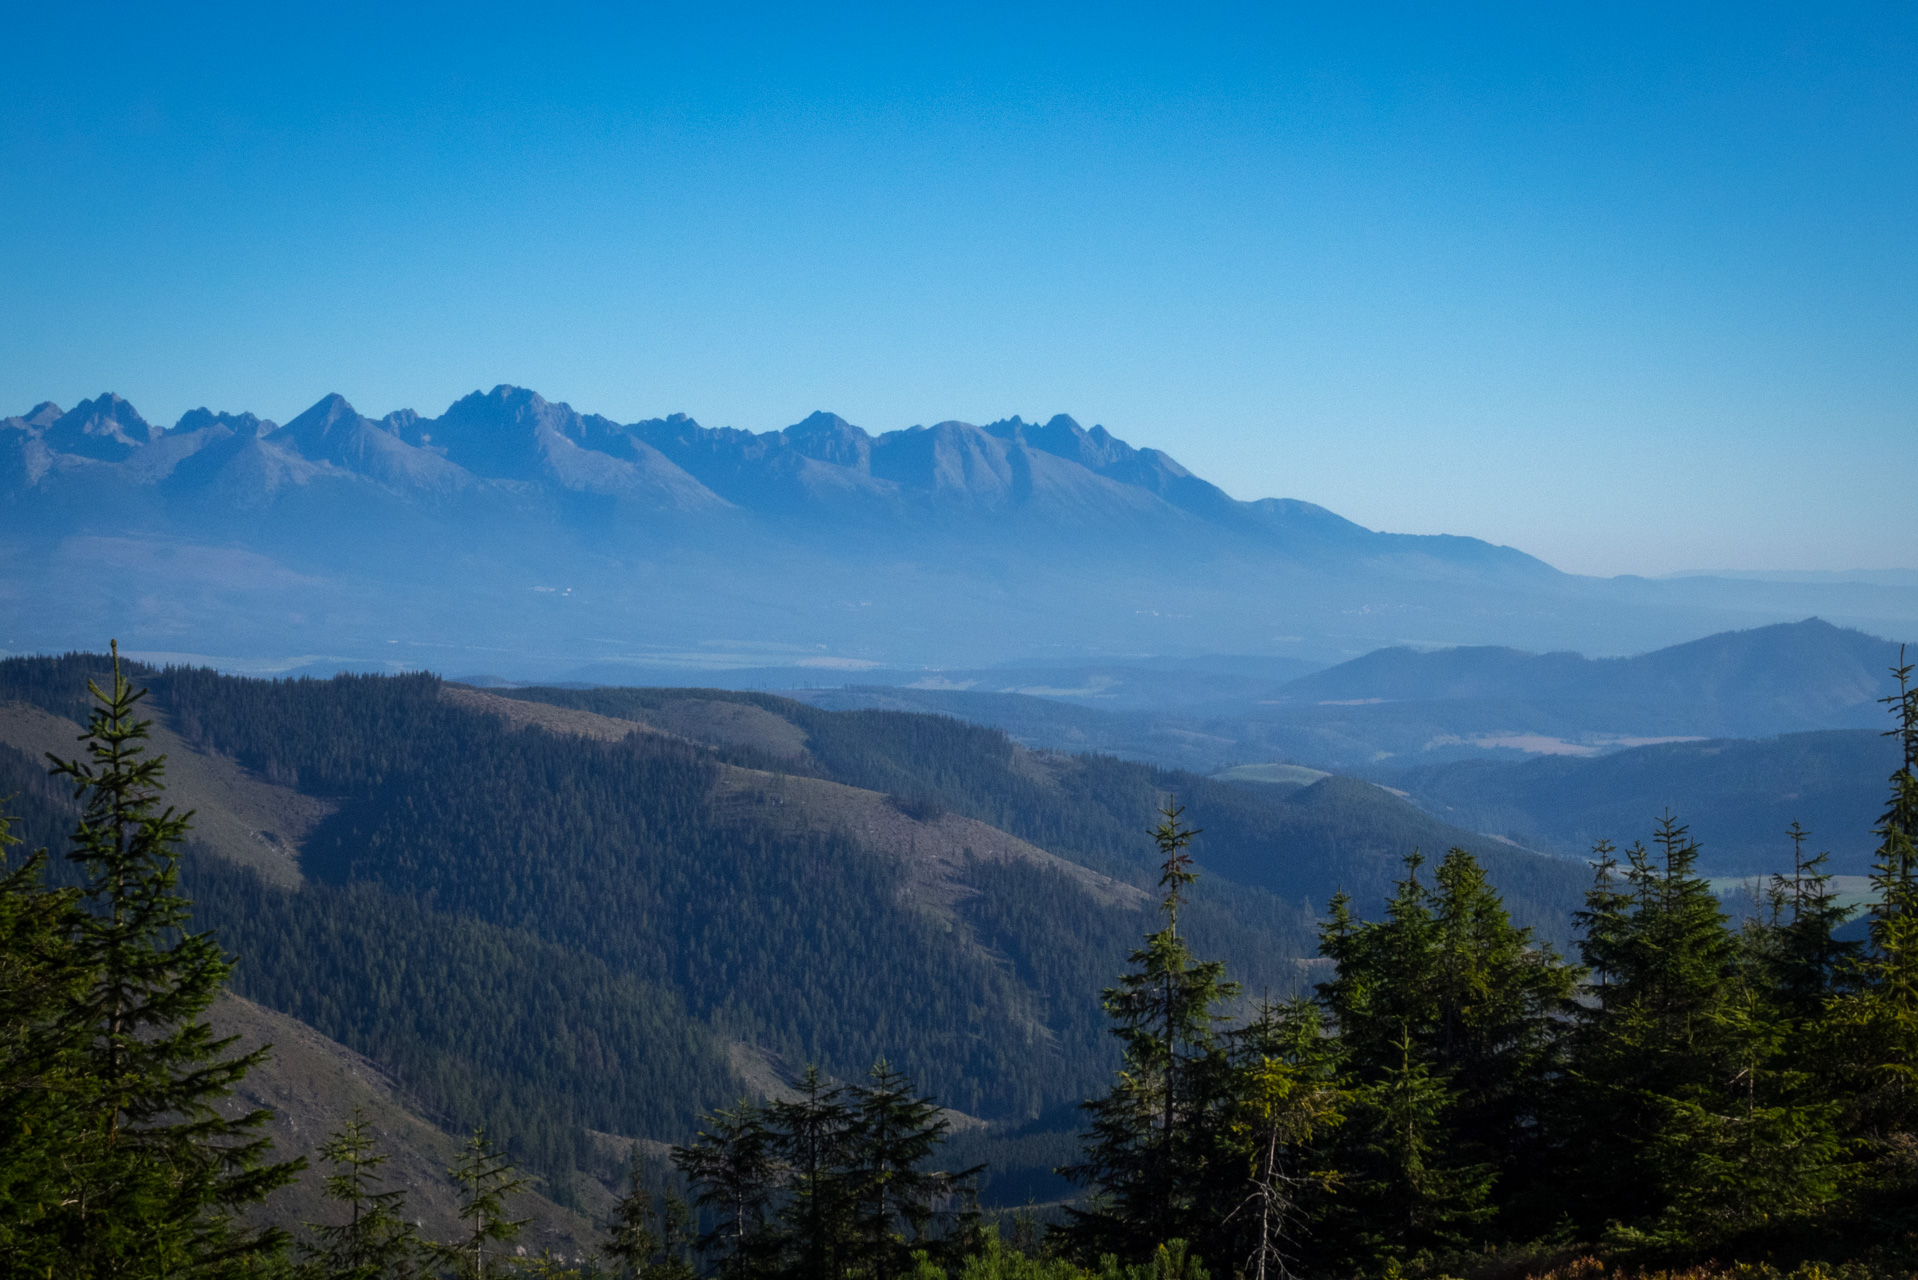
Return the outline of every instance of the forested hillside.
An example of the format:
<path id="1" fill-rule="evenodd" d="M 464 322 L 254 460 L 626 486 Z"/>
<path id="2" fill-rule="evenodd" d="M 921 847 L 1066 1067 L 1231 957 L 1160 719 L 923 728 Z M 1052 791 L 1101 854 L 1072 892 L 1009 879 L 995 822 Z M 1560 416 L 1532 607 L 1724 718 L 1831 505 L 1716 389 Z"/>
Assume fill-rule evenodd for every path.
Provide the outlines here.
<path id="1" fill-rule="evenodd" d="M 814 772 L 851 785 L 899 794 L 967 814 L 1087 865 L 1135 879 L 1147 873 L 1156 856 L 1148 834 L 1157 805 L 1171 793 L 1205 821 L 1196 856 L 1213 876 L 1318 907 L 1342 890 L 1373 911 L 1388 897 L 1405 851 L 1468 847 L 1492 872 L 1516 918 L 1561 938 L 1586 879 L 1582 866 L 1529 853 L 1433 819 L 1379 787 L 1339 776 L 1297 791 L 1250 787 L 1104 756 L 1027 751 L 1002 732 L 942 716 L 866 710 L 830 712 L 774 695 L 717 690 L 569 689 L 499 689 L 501 695 L 702 731 L 685 710 L 705 705 L 759 707 L 800 730 L 807 752 L 777 761 L 781 769 Z"/>
<path id="2" fill-rule="evenodd" d="M 516 691 L 517 702 L 452 689 L 429 676 L 266 682 L 190 670 L 141 671 L 157 712 L 191 758 L 229 762 L 266 787 L 311 798 L 324 815 L 299 837 L 296 882 L 270 882 L 228 856 L 190 859 L 184 879 L 200 921 L 243 959 L 233 988 L 387 1065 L 430 1111 L 456 1127 L 480 1121 L 556 1181 L 600 1161 L 592 1131 L 677 1141 L 703 1111 L 747 1088 L 736 1072 L 811 1063 L 850 1079 L 882 1055 L 958 1110 L 1014 1125 L 1059 1112 L 1097 1088 L 1114 1062 L 1097 994 L 1148 923 L 1152 810 L 1171 791 L 1205 820 L 1204 881 L 1189 914 L 1191 936 L 1228 959 L 1252 990 L 1291 994 L 1307 979 L 1315 910 L 1340 888 L 1379 903 L 1406 849 L 1475 842 L 1526 918 L 1561 936 L 1584 873 L 1439 826 L 1380 789 L 1343 779 L 1287 797 L 1099 758 L 1027 753 L 996 732 L 929 715 L 822 712 L 775 697 L 656 690 Z M 0 663 L 0 699 L 77 721 L 97 659 L 74 657 Z M 30 839 L 59 848 L 71 817 L 23 753 L 0 759 Z M 597 715 L 529 723 L 537 698 Z"/>
<path id="3" fill-rule="evenodd" d="M 809 1276 L 993 1280 L 1203 1280 L 1208 1273 L 1490 1277 L 1496 1264 L 1550 1274 L 1573 1241 L 1621 1260 L 1860 1259 L 1872 1280 L 1910 1252 L 1912 922 L 1918 919 L 1918 694 L 1899 670 L 1900 764 L 1880 822 L 1868 934 L 1838 935 L 1851 910 L 1804 847 L 1743 921 L 1727 918 L 1677 820 L 1580 870 L 1570 963 L 1506 906 L 1563 884 L 1568 864 L 1504 850 L 1508 895 L 1467 848 L 1399 852 L 1386 897 L 1334 890 L 1323 911 L 1201 869 L 1189 801 L 1218 813 L 1220 858 L 1283 887 L 1347 868 L 1364 880 L 1375 844 L 1448 831 L 1363 781 L 1220 784 L 1106 760 L 1038 755 L 960 722 L 891 714 L 832 715 L 773 698 L 654 690 L 480 692 L 423 676 L 251 682 L 184 668 L 141 673 L 166 724 L 148 724 L 120 665 L 82 732 L 63 682 L 100 664 L 78 657 L 0 664 L 0 783 L 16 787 L 0 850 L 32 839 L 69 854 L 0 866 L 0 1260 L 51 1275 L 63 1261 L 143 1258 L 144 1274 L 283 1275 L 287 1207 L 304 1204 L 299 1279 L 596 1274 L 588 1250 L 640 1280 Z M 427 1238 L 373 1172 L 396 1150 L 439 1233 L 455 1208 L 457 1251 Z M 1004 1245 L 980 1227 L 980 1194 L 1053 1198 Z M 512 1260 L 517 1196 L 570 1256 Z M 328 1165 L 319 1199 L 260 1134 L 277 1108 L 275 1135 Z M 85 754 L 42 775 L 27 749 L 84 738 Z M 254 1030 L 239 1049 L 205 1022 L 221 999 Z M 181 805 L 206 806 L 207 836 L 180 862 L 192 829 Z M 453 1151 L 447 1180 L 418 1174 L 422 1151 Z M 1123 826 L 1142 789 L 1158 798 L 1144 831 Z M 274 1058 L 258 1029 L 277 1025 L 295 1046 Z M 559 1203 L 530 1202 L 518 1160 Z M 333 1126 L 303 1140 L 287 1109 Z M 234 831 L 264 814 L 285 830 Z"/>

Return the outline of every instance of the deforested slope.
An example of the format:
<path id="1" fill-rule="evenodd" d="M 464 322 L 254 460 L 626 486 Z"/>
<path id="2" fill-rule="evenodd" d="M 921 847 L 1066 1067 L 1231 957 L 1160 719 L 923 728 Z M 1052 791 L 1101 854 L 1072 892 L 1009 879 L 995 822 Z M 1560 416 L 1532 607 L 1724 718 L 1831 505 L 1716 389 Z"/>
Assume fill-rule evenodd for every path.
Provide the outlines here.
<path id="1" fill-rule="evenodd" d="M 1206 832 L 1195 848 L 1201 866 L 1233 888 L 1213 902 L 1223 915 L 1251 912 L 1261 892 L 1292 904 L 1321 906 L 1336 891 L 1350 892 L 1363 912 L 1381 907 L 1405 854 L 1417 848 L 1434 855 L 1454 846 L 1469 848 L 1489 870 L 1516 917 L 1560 938 L 1589 878 L 1585 868 L 1568 860 L 1547 858 L 1442 821 L 1378 786 L 1338 776 L 1299 791 L 1247 786 L 1106 756 L 1027 750 L 997 730 L 945 716 L 881 710 L 826 711 L 776 695 L 715 690 L 546 688 L 498 691 L 504 695 L 648 723 L 663 706 L 744 704 L 774 713 L 804 733 L 808 760 L 786 763 L 853 786 L 900 795 L 910 803 L 961 812 L 1057 854 L 1116 876 L 1143 880 L 1153 863 L 1152 814 L 1168 795 L 1187 805 Z M 682 729 L 698 730 L 682 713 Z"/>

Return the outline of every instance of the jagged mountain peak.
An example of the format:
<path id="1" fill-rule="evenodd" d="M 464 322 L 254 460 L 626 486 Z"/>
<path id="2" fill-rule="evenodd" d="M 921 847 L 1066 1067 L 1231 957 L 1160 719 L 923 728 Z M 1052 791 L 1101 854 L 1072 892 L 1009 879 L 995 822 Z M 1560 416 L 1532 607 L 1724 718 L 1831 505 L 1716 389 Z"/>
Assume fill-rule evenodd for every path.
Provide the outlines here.
<path id="1" fill-rule="evenodd" d="M 569 406 L 548 403 L 534 391 L 502 383 L 488 392 L 473 392 L 455 402 L 435 421 L 434 443 L 445 452 L 445 457 L 478 475 L 503 478 L 529 478 L 528 473 L 537 463 L 539 452 L 537 436 L 542 427 L 555 431 L 554 418 L 571 413 Z"/>
<path id="2" fill-rule="evenodd" d="M 582 415 L 565 402 L 550 402 L 529 389 L 502 383 L 490 392 L 470 394 L 454 404 L 439 420 L 418 422 L 416 430 L 428 435 L 448 459 L 485 478 L 553 485 L 564 491 L 609 497 L 637 507 L 679 512 L 724 508 L 729 504 L 639 436 L 641 428 L 625 426 L 598 415 Z"/>
<path id="3" fill-rule="evenodd" d="M 865 431 L 836 414 L 824 411 L 815 411 L 799 423 L 787 428 L 781 433 L 789 444 L 803 456 L 864 472 L 870 472 L 873 438 Z"/>
<path id="4" fill-rule="evenodd" d="M 618 426 L 597 415 L 582 415 L 565 402 L 548 401 L 536 391 L 511 384 L 500 384 L 486 392 L 475 391 L 455 402 L 438 421 L 449 427 L 457 424 L 463 431 L 524 436 L 527 428 L 567 431 L 577 422 L 588 421 Z"/>
<path id="5" fill-rule="evenodd" d="M 242 436 L 257 436 L 270 434 L 278 429 L 278 425 L 269 420 L 264 420 L 249 412 L 235 414 L 222 411 L 217 413 L 204 406 L 185 412 L 167 434 L 174 436 L 180 436 L 211 428 L 224 427 Z"/>
<path id="6" fill-rule="evenodd" d="M 404 439 L 401 428 L 415 424 L 418 415 L 407 409 L 375 421 L 358 412 L 341 394 L 330 393 L 271 436 L 272 441 L 290 448 L 308 462 L 325 464 L 401 492 L 443 493 L 464 488 L 472 481 L 470 476 L 419 441 Z"/>
<path id="7" fill-rule="evenodd" d="M 849 432 L 864 436 L 868 433 L 837 414 L 829 411 L 815 410 L 800 422 L 785 429 L 787 434 L 812 434 L 820 432 L 831 432 L 838 433 Z M 673 415 L 678 418 L 684 415 Z"/>
<path id="8" fill-rule="evenodd" d="M 64 454 L 115 462 L 123 460 L 139 447 L 157 438 L 161 433 L 145 420 L 130 403 L 117 394 L 106 392 L 91 400 L 82 401 L 45 428 L 42 438 L 49 448 Z"/>
<path id="9" fill-rule="evenodd" d="M 428 442 L 431 433 L 425 433 L 421 426 L 423 419 L 414 409 L 401 409 L 389 413 L 379 420 L 377 426 L 415 446 Z"/>
<path id="10" fill-rule="evenodd" d="M 485 466 L 506 466 L 498 475 L 509 475 L 553 444 L 543 436 L 556 435 L 578 445 L 603 450 L 627 433 L 627 428 L 597 414 L 581 414 L 564 402 L 549 402 L 533 390 L 503 383 L 485 393 L 473 392 L 456 403 L 438 420 L 439 442 L 447 448 L 449 455 L 483 474 Z"/>
<path id="11" fill-rule="evenodd" d="M 1156 449 L 1135 448 L 1097 424 L 1088 430 L 1068 414 L 1059 413 L 1041 423 L 1015 416 L 978 428 L 990 436 L 1074 462 L 1095 473 L 1127 484 L 1143 487 L 1165 497 L 1172 482 L 1191 479 L 1191 473 L 1168 455 Z"/>
<path id="12" fill-rule="evenodd" d="M 24 415 L 4 420 L 6 425 L 37 432 L 43 430 L 63 416 L 64 412 L 57 404 L 49 400 L 42 402 L 35 406 Z"/>
<path id="13" fill-rule="evenodd" d="M 340 393 L 334 392 L 324 396 L 312 406 L 288 422 L 282 430 L 303 444 L 323 439 L 343 428 L 350 429 L 369 422 Z"/>

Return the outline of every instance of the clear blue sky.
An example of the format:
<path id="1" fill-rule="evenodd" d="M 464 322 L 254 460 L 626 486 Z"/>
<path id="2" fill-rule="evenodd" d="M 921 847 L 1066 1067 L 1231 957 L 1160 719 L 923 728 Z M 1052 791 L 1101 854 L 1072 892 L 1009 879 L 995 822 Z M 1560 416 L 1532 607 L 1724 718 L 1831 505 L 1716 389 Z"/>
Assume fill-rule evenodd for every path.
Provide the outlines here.
<path id="1" fill-rule="evenodd" d="M 685 410 L 707 424 L 772 429 L 828 407 L 869 428 L 1064 412 L 1169 452 L 1239 497 L 1305 497 L 1376 528 L 1486 536 L 1583 572 L 1660 572 L 1695 567 L 1852 569 L 1918 562 L 1918 9 L 1868 6 L 1152 7 L 590 8 L 368 7 L 7 6 L 0 27 L 8 56 L 0 133 L 0 413 L 116 389 L 157 420 L 201 404 L 286 418 L 332 389 L 374 414 L 405 405 L 435 413 L 457 395 L 506 380 L 623 420 Z"/>

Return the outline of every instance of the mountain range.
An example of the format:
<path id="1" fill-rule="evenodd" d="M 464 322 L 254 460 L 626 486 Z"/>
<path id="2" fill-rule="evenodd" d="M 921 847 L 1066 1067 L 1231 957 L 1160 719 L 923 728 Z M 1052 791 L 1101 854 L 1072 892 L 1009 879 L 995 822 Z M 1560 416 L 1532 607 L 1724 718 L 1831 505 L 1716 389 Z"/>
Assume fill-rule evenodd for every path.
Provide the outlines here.
<path id="1" fill-rule="evenodd" d="M 1466 537 L 1378 533 L 1297 499 L 1236 500 L 1157 449 L 1139 448 L 1068 418 L 940 424 L 872 434 L 828 412 L 767 433 L 705 427 L 682 415 L 622 424 L 504 385 L 460 399 L 435 419 L 405 409 L 371 419 L 334 394 L 282 425 L 251 414 L 194 410 L 163 430 L 111 393 L 63 410 L 49 402 L 0 422 L 0 492 L 15 517 L 0 536 L 0 647 L 17 652 L 98 644 L 110 631 L 136 652 L 210 658 L 237 670 L 432 668 L 551 679 L 582 669 L 720 671 L 747 665 L 824 670 L 1240 652 L 1323 666 L 1390 644 L 1502 644 L 1631 653 L 1718 630 L 1817 615 L 1884 633 L 1908 633 L 1918 621 L 1918 587 L 1888 582 L 1596 579 L 1562 573 L 1523 552 Z"/>

